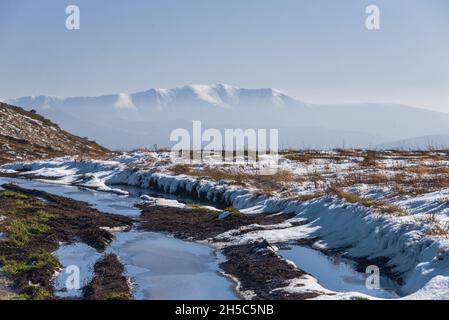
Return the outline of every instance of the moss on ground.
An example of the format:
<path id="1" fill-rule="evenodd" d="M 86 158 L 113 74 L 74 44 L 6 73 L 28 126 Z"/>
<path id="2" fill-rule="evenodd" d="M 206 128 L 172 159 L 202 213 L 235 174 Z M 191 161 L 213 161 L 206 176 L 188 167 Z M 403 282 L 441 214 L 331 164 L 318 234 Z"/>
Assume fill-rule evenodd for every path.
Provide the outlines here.
<path id="1" fill-rule="evenodd" d="M 131 226 L 132 222 L 130 218 L 102 213 L 81 202 L 48 194 L 40 191 L 23 189 L 14 185 L 2 185 L 6 190 L 0 192 L 0 232 L 4 234 L 4 238 L 0 242 L 0 275 L 6 278 L 11 284 L 6 287 L 0 285 L 0 299 L 20 299 L 43 300 L 54 299 L 53 277 L 55 272 L 62 267 L 56 257 L 52 254 L 62 242 L 69 243 L 76 241 L 81 241 L 101 251 L 112 241 L 113 234 L 100 228 L 105 226 L 112 228 L 116 227 Z"/>

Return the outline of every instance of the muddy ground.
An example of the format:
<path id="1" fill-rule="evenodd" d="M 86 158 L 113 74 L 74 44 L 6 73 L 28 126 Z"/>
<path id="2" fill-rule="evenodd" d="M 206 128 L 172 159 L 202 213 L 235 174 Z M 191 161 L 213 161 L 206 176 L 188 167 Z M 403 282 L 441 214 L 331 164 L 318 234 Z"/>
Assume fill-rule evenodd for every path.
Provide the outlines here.
<path id="1" fill-rule="evenodd" d="M 114 237 L 112 233 L 102 228 L 109 228 L 124 227 L 130 229 L 133 221 L 127 217 L 102 213 L 85 203 L 39 191 L 24 189 L 15 185 L 9 184 L 1 186 L 6 190 L 0 192 L 0 229 L 6 236 L 0 243 L 0 263 L 4 273 L 11 282 L 12 289 L 23 297 L 29 299 L 54 299 L 53 292 L 52 276 L 60 267 L 59 261 L 51 254 L 63 243 L 82 242 L 102 252 L 110 244 Z"/>
<path id="2" fill-rule="evenodd" d="M 222 252 L 228 260 L 220 265 L 226 274 L 239 280 L 241 285 L 241 291 L 251 291 L 255 293 L 254 299 L 301 300 L 316 297 L 318 293 L 291 294 L 282 290 L 272 291 L 274 289 L 286 286 L 289 280 L 301 277 L 307 273 L 296 268 L 273 252 L 267 241 L 260 241 L 250 244 L 226 247 Z M 225 219 L 218 219 L 219 213 L 205 209 L 191 208 L 183 209 L 150 205 L 145 203 L 138 206 L 142 211 L 140 228 L 147 231 L 167 232 L 181 239 L 200 240 L 208 239 L 212 241 L 214 237 L 224 232 L 237 229 L 243 226 L 248 226 L 253 224 L 266 225 L 281 223 L 292 217 L 284 214 L 277 214 L 273 215 L 265 214 L 244 215 L 235 211 Z M 245 232 L 249 232 L 259 227 L 255 226 Z"/>
<path id="3" fill-rule="evenodd" d="M 255 293 L 255 299 L 270 300 L 301 300 L 313 298 L 321 294 L 312 292 L 299 294 L 297 293 L 290 293 L 280 290 L 272 290 L 285 287 L 288 281 L 306 275 L 306 273 L 300 270 L 277 255 L 266 240 L 262 240 L 250 244 L 226 247 L 223 251 L 228 260 L 220 265 L 226 274 L 231 275 L 240 281 L 241 291 L 251 291 Z"/>
<path id="4" fill-rule="evenodd" d="M 124 271 L 124 267 L 117 256 L 113 254 L 108 254 L 95 264 L 94 269 L 94 276 L 92 280 L 84 289 L 84 298 L 90 300 L 132 300 L 132 295 L 131 290 L 127 278 L 123 275 Z"/>
<path id="5" fill-rule="evenodd" d="M 234 209 L 231 209 L 230 215 L 223 219 L 219 219 L 220 212 L 199 208 L 178 208 L 158 206 L 143 203 L 137 206 L 142 212 L 140 219 L 140 228 L 147 231 L 157 231 L 170 233 L 181 239 L 200 240 L 205 240 L 214 237 L 227 231 L 254 224 L 268 225 L 281 223 L 292 217 L 290 215 L 282 214 L 271 215 L 263 214 L 246 215 L 241 213 Z"/>

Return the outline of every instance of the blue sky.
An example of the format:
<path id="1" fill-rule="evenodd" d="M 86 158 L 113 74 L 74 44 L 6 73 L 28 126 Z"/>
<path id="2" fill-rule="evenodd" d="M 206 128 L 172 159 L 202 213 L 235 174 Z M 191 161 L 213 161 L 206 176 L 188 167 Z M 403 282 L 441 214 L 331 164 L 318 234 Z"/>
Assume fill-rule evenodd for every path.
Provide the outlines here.
<path id="1" fill-rule="evenodd" d="M 385 102 L 408 104 L 449 112 L 449 0 L 326 0 L 135 0 L 131 1 L 81 0 L 0 0 L 0 97 L 7 98 L 40 94 L 62 96 L 93 95 L 121 92 L 133 92 L 154 87 L 171 87 L 194 83 L 225 83 L 249 88 L 274 87 L 304 101 L 312 103 Z M 365 7 L 370 4 L 377 4 L 381 10 L 381 31 L 368 31 L 365 27 Z M 69 31 L 65 28 L 65 7 L 71 4 L 79 5 L 81 12 L 81 30 Z"/>

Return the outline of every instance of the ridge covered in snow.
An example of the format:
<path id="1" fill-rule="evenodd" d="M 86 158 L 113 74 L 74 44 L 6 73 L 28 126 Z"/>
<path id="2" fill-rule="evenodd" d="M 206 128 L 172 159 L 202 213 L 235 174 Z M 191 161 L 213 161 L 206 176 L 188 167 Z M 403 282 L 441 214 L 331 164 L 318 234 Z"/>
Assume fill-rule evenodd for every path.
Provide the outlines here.
<path id="1" fill-rule="evenodd" d="M 280 107 L 289 105 L 304 106 L 306 105 L 300 101 L 295 99 L 276 89 L 271 88 L 255 89 L 247 89 L 239 88 L 226 84 L 216 84 L 212 85 L 189 85 L 169 89 L 161 88 L 156 88 L 130 94 L 121 93 L 94 97 L 68 97 L 30 96 L 8 100 L 9 103 L 21 106 L 33 106 L 39 109 L 48 109 L 55 108 L 59 106 L 72 105 L 78 102 L 88 103 L 92 101 L 103 103 L 102 107 L 106 109 L 112 105 L 119 109 L 126 99 L 127 104 L 149 109 L 155 108 L 160 110 L 164 108 L 169 108 L 177 104 L 208 104 L 219 107 L 232 107 L 247 103 L 258 103 Z"/>
<path id="2" fill-rule="evenodd" d="M 363 148 L 381 148 L 390 146 L 388 143 L 413 137 L 449 134 L 449 115 L 424 109 L 392 104 L 368 104 L 320 105 L 305 103 L 274 88 L 246 89 L 224 84 L 190 85 L 168 89 L 156 88 L 134 93 L 122 93 L 90 97 L 67 97 L 31 96 L 8 100 L 8 103 L 29 109 L 35 109 L 65 129 L 76 134 L 89 137 L 112 149 L 126 150 L 143 147 L 150 147 L 156 144 L 163 147 L 169 147 L 173 144 L 169 140 L 171 131 L 178 128 L 190 129 L 193 120 L 201 120 L 204 126 L 222 130 L 226 128 L 274 128 L 279 130 L 279 145 L 284 148 L 327 149 L 346 147 Z M 425 145 L 417 140 L 418 147 L 429 148 L 427 139 Z"/>

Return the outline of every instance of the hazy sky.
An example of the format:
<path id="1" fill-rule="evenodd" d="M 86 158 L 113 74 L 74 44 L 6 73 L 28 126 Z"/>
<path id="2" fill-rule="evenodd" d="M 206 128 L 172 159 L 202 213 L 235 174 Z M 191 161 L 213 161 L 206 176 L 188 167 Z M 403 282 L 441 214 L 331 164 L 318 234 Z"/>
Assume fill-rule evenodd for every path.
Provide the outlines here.
<path id="1" fill-rule="evenodd" d="M 0 0 L 0 97 L 7 98 L 40 94 L 62 96 L 93 95 L 122 92 L 133 92 L 154 87 L 171 87 L 188 84 L 226 83 L 248 88 L 275 87 L 297 98 L 309 103 L 390 102 L 407 104 L 449 112 L 449 1 L 445 0 L 220 0 L 70 0 Z M 365 7 L 374 3 L 381 8 L 381 31 L 370 31 L 365 28 Z M 81 30 L 70 31 L 65 28 L 65 7 L 71 4 L 77 4 L 81 11 Z"/>

